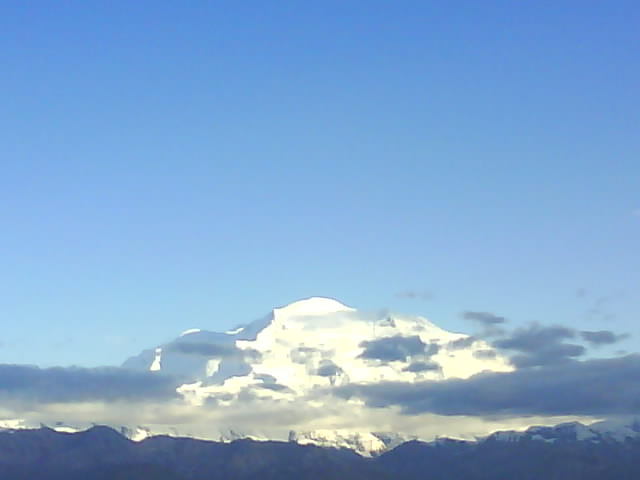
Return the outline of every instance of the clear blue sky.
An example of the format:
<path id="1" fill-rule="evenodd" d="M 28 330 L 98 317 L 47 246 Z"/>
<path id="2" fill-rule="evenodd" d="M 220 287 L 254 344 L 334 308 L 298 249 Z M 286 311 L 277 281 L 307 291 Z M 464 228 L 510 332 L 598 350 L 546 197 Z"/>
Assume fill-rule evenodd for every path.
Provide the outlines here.
<path id="1" fill-rule="evenodd" d="M 332 296 L 356 307 L 424 314 L 446 329 L 468 330 L 459 313 L 470 309 L 506 315 L 517 325 L 532 321 L 635 333 L 623 348 L 640 349 L 640 271 L 639 46 L 640 4 L 635 1 L 374 1 L 64 2 L 5 0 L 0 6 L 0 363 L 117 365 L 127 356 L 169 339 L 187 328 L 225 329 L 265 314 L 272 307 L 312 295 Z M 401 297 L 407 291 L 432 293 L 429 302 Z"/>

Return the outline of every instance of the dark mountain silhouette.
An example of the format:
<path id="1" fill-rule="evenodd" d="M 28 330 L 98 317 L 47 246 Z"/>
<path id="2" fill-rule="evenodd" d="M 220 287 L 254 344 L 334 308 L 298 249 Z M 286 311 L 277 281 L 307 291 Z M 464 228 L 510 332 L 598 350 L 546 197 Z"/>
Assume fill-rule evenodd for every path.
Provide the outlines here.
<path id="1" fill-rule="evenodd" d="M 162 436 L 152 437 L 138 443 L 131 441 L 108 427 L 96 427 L 80 433 L 62 433 L 47 429 L 0 431 L 0 478 L 4 480 L 134 480 L 211 480 L 234 479 L 241 480 L 334 479 L 365 480 L 417 479 L 440 480 L 460 479 L 469 480 L 540 480 L 593 480 L 610 479 L 623 480 L 640 478 L 640 440 L 631 438 L 624 441 L 580 440 L 563 435 L 541 441 L 525 436 L 509 441 L 500 440 L 498 435 L 479 442 L 445 440 L 429 443 L 416 441 L 408 442 L 376 458 L 364 458 L 349 450 L 329 448 L 285 442 L 241 440 L 226 443 Z"/>

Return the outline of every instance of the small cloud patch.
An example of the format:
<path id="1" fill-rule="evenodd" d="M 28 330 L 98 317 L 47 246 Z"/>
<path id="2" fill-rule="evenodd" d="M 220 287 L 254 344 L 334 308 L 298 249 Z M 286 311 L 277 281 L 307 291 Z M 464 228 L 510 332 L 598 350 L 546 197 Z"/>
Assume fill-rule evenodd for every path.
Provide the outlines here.
<path id="1" fill-rule="evenodd" d="M 418 335 L 404 337 L 400 334 L 395 336 L 382 338 L 370 341 L 363 341 L 360 345 L 364 350 L 360 356 L 360 358 L 385 361 L 405 361 L 410 357 L 426 353 L 427 349 L 427 344 L 422 341 Z"/>
<path id="2" fill-rule="evenodd" d="M 317 370 L 316 375 L 324 377 L 332 377 L 342 373 L 342 369 L 336 364 L 329 360 L 324 360 L 320 365 Z"/>
<path id="3" fill-rule="evenodd" d="M 403 371 L 416 373 L 430 371 L 438 371 L 442 369 L 439 364 L 435 362 L 431 361 L 417 361 L 412 363 L 403 369 Z"/>
<path id="4" fill-rule="evenodd" d="M 612 331 L 608 330 L 601 330 L 599 331 L 584 331 L 580 332 L 580 336 L 588 343 L 593 346 L 611 345 L 623 340 L 629 338 L 630 334 L 617 334 Z"/>

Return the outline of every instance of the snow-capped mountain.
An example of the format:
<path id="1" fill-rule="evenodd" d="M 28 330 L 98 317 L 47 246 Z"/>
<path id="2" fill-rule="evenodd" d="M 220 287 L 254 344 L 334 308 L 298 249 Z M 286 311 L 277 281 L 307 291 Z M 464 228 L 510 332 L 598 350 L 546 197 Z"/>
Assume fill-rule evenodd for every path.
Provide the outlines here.
<path id="1" fill-rule="evenodd" d="M 483 371 L 508 371 L 512 369 L 508 361 L 486 343 L 464 334 L 454 333 L 441 329 L 423 317 L 394 314 L 386 312 L 362 312 L 329 298 L 312 297 L 272 310 L 268 315 L 244 326 L 222 333 L 194 328 L 185 331 L 173 341 L 149 349 L 123 363 L 124 368 L 150 371 L 180 379 L 176 387 L 184 402 L 197 406 L 208 404 L 231 406 L 246 397 L 281 402 L 304 400 L 314 405 L 319 402 L 314 393 L 354 383 L 361 384 L 394 381 L 412 382 L 467 377 Z M 318 427 L 310 431 L 295 431 L 291 434 L 300 442 L 349 447 L 361 453 L 375 453 L 387 450 L 392 443 L 385 434 Z M 234 427 L 232 435 L 227 429 L 210 435 L 216 439 L 233 439 L 238 433 Z M 247 433 L 252 438 L 265 438 Z"/>
<path id="2" fill-rule="evenodd" d="M 553 426 L 533 426 L 523 431 L 505 431 L 495 432 L 482 441 L 520 442 L 531 441 L 539 441 L 548 443 L 584 441 L 597 443 L 614 442 L 623 442 L 629 439 L 640 439 L 640 419 L 633 417 L 607 420 L 585 425 L 579 422 L 571 422 L 563 423 Z"/>
<path id="3" fill-rule="evenodd" d="M 475 340 L 467 335 L 449 332 L 438 327 L 423 317 L 361 312 L 330 298 L 312 297 L 275 309 L 268 315 L 243 327 L 223 333 L 194 329 L 184 331 L 175 341 L 147 350 L 123 363 L 126 368 L 155 371 L 185 379 L 177 389 L 186 401 L 199 405 L 212 398 L 229 404 L 241 392 L 249 390 L 259 396 L 281 399 L 293 399 L 318 388 L 327 388 L 354 383 L 395 381 L 441 380 L 451 378 L 465 378 L 485 370 L 506 371 L 511 369 L 509 362 L 481 340 Z"/>
<path id="4" fill-rule="evenodd" d="M 144 372 L 145 377 L 166 380 L 175 396 L 163 405 L 153 405 L 141 404 L 114 420 L 85 415 L 82 423 L 73 416 L 62 418 L 66 423 L 33 417 L 29 420 L 0 420 L 0 429 L 13 430 L 39 427 L 41 422 L 60 432 L 84 431 L 95 421 L 112 426 L 129 439 L 139 441 L 162 434 L 177 437 L 190 437 L 228 442 L 242 438 L 257 440 L 289 440 L 297 443 L 349 448 L 363 455 L 377 455 L 406 441 L 417 438 L 416 431 L 428 432 L 419 438 L 430 439 L 443 434 L 458 435 L 450 429 L 444 432 L 436 425 L 416 430 L 400 412 L 373 408 L 361 400 L 340 397 L 338 392 L 350 386 L 375 385 L 385 382 L 413 383 L 470 377 L 485 371 L 504 372 L 513 370 L 509 360 L 485 342 L 468 335 L 446 331 L 423 317 L 383 312 L 360 311 L 329 298 L 312 297 L 272 310 L 267 316 L 223 333 L 196 328 L 184 331 L 173 340 L 146 350 L 124 362 L 124 369 Z M 504 431 L 490 435 L 484 441 L 543 440 L 548 443 L 567 438 L 623 441 L 638 436 L 638 423 L 631 418 L 585 425 L 574 423 L 548 427 L 532 427 L 525 431 Z M 470 439 L 505 427 L 497 422 L 494 427 L 464 426 L 460 438 Z M 450 426 L 454 421 L 447 418 L 440 425 Z M 522 428 L 532 423 L 523 421 Z M 421 417 L 428 422 L 434 418 Z"/>

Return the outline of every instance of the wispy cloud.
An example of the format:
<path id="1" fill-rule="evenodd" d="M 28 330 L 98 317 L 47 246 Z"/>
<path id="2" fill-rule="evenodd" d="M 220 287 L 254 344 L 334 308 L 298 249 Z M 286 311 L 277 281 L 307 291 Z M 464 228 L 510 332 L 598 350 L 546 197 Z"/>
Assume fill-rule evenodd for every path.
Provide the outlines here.
<path id="1" fill-rule="evenodd" d="M 587 289 L 581 286 L 576 292 L 577 297 L 583 299 L 583 303 L 586 303 L 587 310 L 583 314 L 585 319 L 591 321 L 599 321 L 606 322 L 615 320 L 616 316 L 615 312 L 612 309 L 612 296 L 602 295 L 595 295 Z"/>
<path id="2" fill-rule="evenodd" d="M 485 338 L 499 337 L 505 334 L 506 330 L 502 326 L 509 321 L 504 317 L 491 312 L 481 311 L 464 311 L 461 315 L 464 319 L 473 322 L 478 325 L 480 325 L 482 330 L 474 336 Z"/>
<path id="3" fill-rule="evenodd" d="M 397 294 L 397 297 L 405 299 L 418 300 L 427 301 L 431 300 L 435 297 L 432 292 L 427 290 L 407 290 Z"/>
<path id="4" fill-rule="evenodd" d="M 580 336 L 588 343 L 593 346 L 611 345 L 626 339 L 631 336 L 628 334 L 617 334 L 610 330 L 601 330 L 597 331 L 584 331 L 580 332 Z"/>
<path id="5" fill-rule="evenodd" d="M 485 326 L 499 325 L 507 322 L 507 318 L 489 312 L 467 311 L 462 313 L 462 317 L 467 320 L 470 320 L 481 324 Z"/>
<path id="6" fill-rule="evenodd" d="M 242 356 L 242 351 L 234 346 L 232 345 L 224 345 L 212 343 L 173 342 L 165 347 L 167 352 L 173 352 L 188 355 L 225 358 L 237 356 Z"/>

